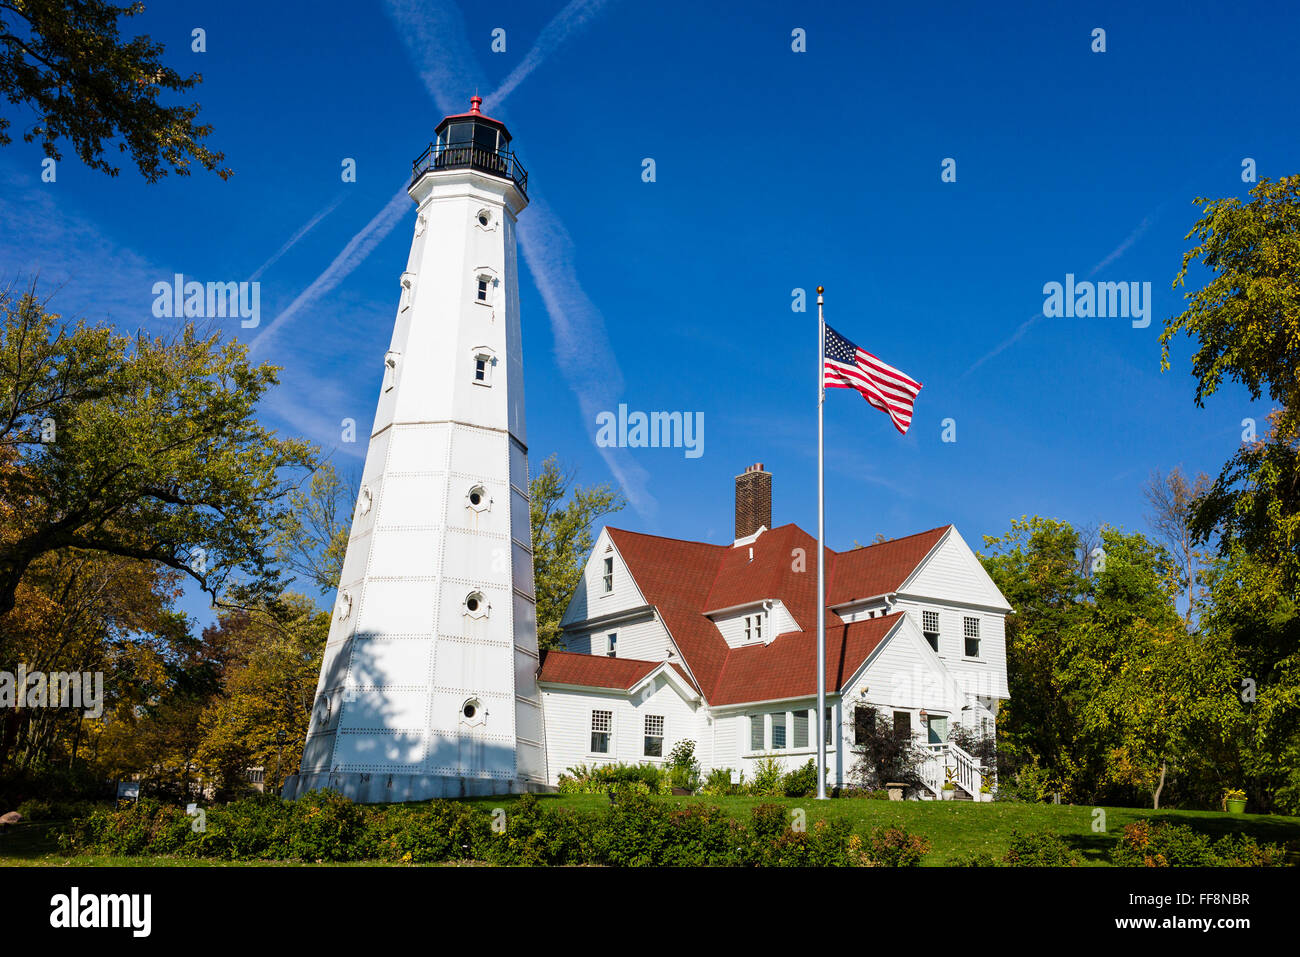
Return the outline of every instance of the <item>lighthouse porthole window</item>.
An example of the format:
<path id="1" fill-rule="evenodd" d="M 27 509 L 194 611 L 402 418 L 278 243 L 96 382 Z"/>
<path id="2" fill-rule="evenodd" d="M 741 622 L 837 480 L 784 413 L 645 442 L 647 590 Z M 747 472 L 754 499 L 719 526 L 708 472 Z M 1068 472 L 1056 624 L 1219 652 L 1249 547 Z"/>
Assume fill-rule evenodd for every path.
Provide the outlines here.
<path id="1" fill-rule="evenodd" d="M 490 610 L 490 606 L 482 593 L 478 591 L 474 591 L 467 595 L 463 603 L 463 609 L 466 616 L 474 618 L 486 618 Z"/>
<path id="2" fill-rule="evenodd" d="M 486 208 L 482 208 L 477 211 L 475 215 L 475 219 L 478 226 L 483 229 L 488 230 L 492 229 L 494 222 L 492 211 Z"/>
<path id="3" fill-rule="evenodd" d="M 460 711 L 460 722 L 467 725 L 482 725 L 486 723 L 487 711 L 478 698 L 472 697 L 462 703 Z"/>
<path id="4" fill-rule="evenodd" d="M 474 511 L 481 512 L 488 510 L 491 506 L 491 499 L 487 491 L 484 486 L 480 484 L 476 484 L 470 488 L 466 495 L 467 506 Z"/>

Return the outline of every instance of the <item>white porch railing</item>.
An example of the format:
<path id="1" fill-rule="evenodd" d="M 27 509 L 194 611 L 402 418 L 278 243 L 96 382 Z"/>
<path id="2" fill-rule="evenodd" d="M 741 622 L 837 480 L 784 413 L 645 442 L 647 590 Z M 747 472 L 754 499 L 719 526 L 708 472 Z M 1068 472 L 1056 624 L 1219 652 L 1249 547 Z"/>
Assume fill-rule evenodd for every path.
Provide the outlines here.
<path id="1" fill-rule="evenodd" d="M 987 774 L 975 758 L 953 741 L 939 743 L 928 743 L 924 745 L 927 755 L 921 764 L 920 773 L 922 781 L 937 796 L 942 796 L 943 785 L 949 781 L 976 801 L 982 800 L 981 788 L 987 782 L 991 789 L 996 785 L 991 774 Z"/>

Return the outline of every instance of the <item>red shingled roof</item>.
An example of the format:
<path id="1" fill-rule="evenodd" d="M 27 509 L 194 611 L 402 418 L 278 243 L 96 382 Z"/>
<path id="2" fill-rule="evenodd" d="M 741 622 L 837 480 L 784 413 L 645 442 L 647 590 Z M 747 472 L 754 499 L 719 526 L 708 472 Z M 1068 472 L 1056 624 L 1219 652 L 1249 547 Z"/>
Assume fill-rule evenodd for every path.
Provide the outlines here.
<path id="1" fill-rule="evenodd" d="M 837 554 L 834 565 L 834 575 L 827 587 L 827 603 L 831 606 L 856 599 L 873 597 L 895 591 L 924 559 L 950 526 L 944 526 L 909 536 Z"/>
<path id="2" fill-rule="evenodd" d="M 757 645 L 731 649 L 721 678 L 709 703 L 715 706 L 740 703 L 787 699 L 816 693 L 816 632 L 798 632 L 780 636 L 766 646 Z M 841 621 L 832 627 L 828 619 L 826 634 L 826 689 L 833 693 L 839 690 L 902 618 L 902 611 L 890 615 L 846 624 Z"/>
<path id="3" fill-rule="evenodd" d="M 764 532 L 750 547 L 691 542 L 609 528 L 611 538 L 647 602 L 655 606 L 673 638 L 696 685 L 710 703 L 715 705 L 795 697 L 815 692 L 816 541 L 793 523 Z M 843 553 L 826 550 L 827 605 L 894 592 L 947 531 L 945 527 Z M 766 599 L 781 599 L 801 630 L 776 637 L 770 644 L 731 649 L 706 613 Z M 899 614 L 847 624 L 827 608 L 827 688 L 837 691 L 899 620 Z M 639 677 L 618 686 L 610 670 L 601 683 L 570 681 L 601 687 L 630 687 Z M 575 665 L 543 666 L 543 680 L 560 680 L 549 676 Z"/>
<path id="4" fill-rule="evenodd" d="M 647 661 L 549 650 L 543 653 L 539 680 L 553 683 L 625 690 L 631 688 L 663 662 Z"/>

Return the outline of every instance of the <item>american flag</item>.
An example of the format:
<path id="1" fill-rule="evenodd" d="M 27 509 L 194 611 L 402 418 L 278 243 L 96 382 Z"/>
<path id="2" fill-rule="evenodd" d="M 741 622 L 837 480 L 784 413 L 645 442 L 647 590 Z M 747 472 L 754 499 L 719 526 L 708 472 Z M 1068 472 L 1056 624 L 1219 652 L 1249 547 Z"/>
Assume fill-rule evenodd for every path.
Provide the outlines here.
<path id="1" fill-rule="evenodd" d="M 899 370 L 888 365 L 835 332 L 829 325 L 825 325 L 824 384 L 825 388 L 853 388 L 859 391 L 871 405 L 887 413 L 900 433 L 905 435 L 911 423 L 914 400 L 923 385 Z"/>

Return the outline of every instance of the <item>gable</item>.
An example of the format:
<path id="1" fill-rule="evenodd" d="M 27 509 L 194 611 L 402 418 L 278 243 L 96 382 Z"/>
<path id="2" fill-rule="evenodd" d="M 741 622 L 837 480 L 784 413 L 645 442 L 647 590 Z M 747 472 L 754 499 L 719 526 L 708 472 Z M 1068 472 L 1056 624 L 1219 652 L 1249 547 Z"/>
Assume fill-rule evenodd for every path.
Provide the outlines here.
<path id="1" fill-rule="evenodd" d="M 561 619 L 562 627 L 645 605 L 646 600 L 629 571 L 627 565 L 607 529 L 602 529 L 585 564 L 582 575 Z M 604 570 L 606 558 L 612 559 L 613 573 L 613 589 L 606 593 L 604 586 Z"/>
<path id="2" fill-rule="evenodd" d="M 898 593 L 915 597 L 973 605 L 1008 612 L 1012 611 L 1011 607 L 968 545 L 953 526 L 949 526 L 945 534 L 911 574 L 897 588 Z"/>
<path id="3" fill-rule="evenodd" d="M 967 699 L 959 683 L 928 643 L 910 615 L 904 615 L 902 621 L 873 652 L 853 676 L 844 683 L 845 701 L 860 698 L 883 705 L 908 708 L 933 708 L 959 714 Z"/>

